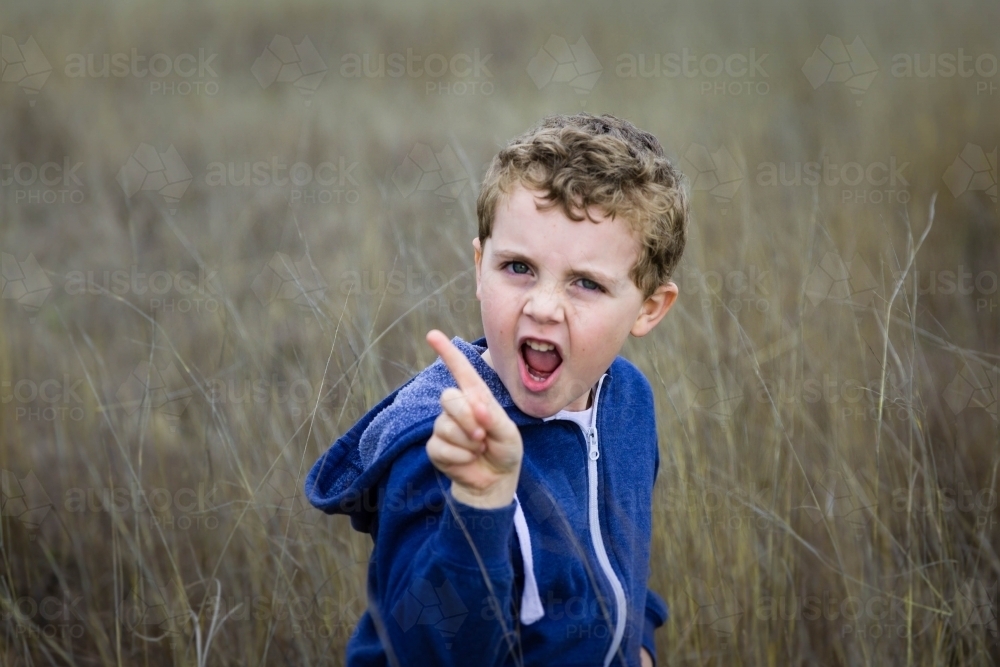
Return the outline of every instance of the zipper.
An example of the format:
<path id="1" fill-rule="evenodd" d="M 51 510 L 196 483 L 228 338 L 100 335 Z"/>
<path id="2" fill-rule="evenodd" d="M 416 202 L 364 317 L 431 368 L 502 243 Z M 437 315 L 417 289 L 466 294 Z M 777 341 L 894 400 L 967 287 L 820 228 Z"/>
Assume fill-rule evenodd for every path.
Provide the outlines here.
<path id="1" fill-rule="evenodd" d="M 594 409 L 591 419 L 591 424 L 586 433 L 588 448 L 588 480 L 589 494 L 588 511 L 590 531 L 593 545 L 598 562 L 605 574 L 614 593 L 616 605 L 616 618 L 613 639 L 604 660 L 604 667 L 609 667 L 621 643 L 624 634 L 626 603 L 623 587 L 613 570 L 605 547 L 600 525 L 598 506 L 598 489 L 597 462 L 600 456 L 596 425 L 598 398 L 606 374 L 600 378 L 594 397 Z"/>

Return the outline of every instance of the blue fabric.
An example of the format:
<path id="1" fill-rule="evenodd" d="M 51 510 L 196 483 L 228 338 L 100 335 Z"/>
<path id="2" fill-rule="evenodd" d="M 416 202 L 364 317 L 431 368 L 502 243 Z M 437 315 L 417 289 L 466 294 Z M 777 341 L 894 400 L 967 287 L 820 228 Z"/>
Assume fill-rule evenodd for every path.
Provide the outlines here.
<path id="1" fill-rule="evenodd" d="M 347 665 L 601 665 L 612 642 L 616 617 L 615 594 L 596 557 L 588 523 L 587 442 L 578 424 L 563 419 L 541 420 L 519 411 L 496 373 L 482 358 L 486 337 L 469 343 L 457 337 L 451 341 L 465 354 L 522 433 L 524 456 L 517 492 L 530 532 L 536 580 L 545 615 L 531 625 L 517 622 L 525 573 L 513 525 L 516 504 L 491 510 L 468 507 L 450 497 L 450 480 L 431 465 L 424 448 L 439 412 L 441 390 L 457 384 L 440 358 L 386 397 L 331 446 L 314 464 L 304 484 L 309 502 L 326 512 L 349 515 L 354 528 L 372 535 L 374 546 L 368 573 L 369 605 L 347 647 Z M 626 632 L 612 665 L 640 666 L 640 645 L 655 654 L 652 632 L 668 619 L 667 605 L 647 586 L 653 486 L 659 462 L 652 390 L 645 376 L 631 363 L 619 355 L 607 370 L 598 400 L 597 423 L 600 456 L 597 462 L 600 527 L 608 557 L 628 599 Z"/>

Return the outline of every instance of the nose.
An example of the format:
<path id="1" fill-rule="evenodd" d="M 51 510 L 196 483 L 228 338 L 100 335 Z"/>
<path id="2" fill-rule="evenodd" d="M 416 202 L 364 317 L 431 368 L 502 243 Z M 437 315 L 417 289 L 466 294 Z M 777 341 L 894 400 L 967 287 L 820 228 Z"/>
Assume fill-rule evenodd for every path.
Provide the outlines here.
<path id="1" fill-rule="evenodd" d="M 564 306 L 562 300 L 561 293 L 556 289 L 550 286 L 539 284 L 528 295 L 523 311 L 527 315 L 541 323 L 560 322 L 563 317 Z"/>

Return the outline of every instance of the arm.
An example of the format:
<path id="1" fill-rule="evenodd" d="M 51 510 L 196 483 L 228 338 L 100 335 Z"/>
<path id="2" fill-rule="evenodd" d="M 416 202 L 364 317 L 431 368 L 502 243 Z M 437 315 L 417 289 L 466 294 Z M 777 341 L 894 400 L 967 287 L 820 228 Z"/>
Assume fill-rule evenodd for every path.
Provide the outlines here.
<path id="1" fill-rule="evenodd" d="M 656 665 L 656 650 L 654 634 L 655 630 L 665 622 L 669 615 L 667 606 L 660 596 L 651 589 L 647 589 L 644 629 L 642 643 L 643 649 L 648 652 L 650 659 L 650 665 Z"/>
<path id="2" fill-rule="evenodd" d="M 423 447 L 413 446 L 403 453 L 393 466 L 387 480 L 385 498 L 379 513 L 374 555 L 379 589 L 377 596 L 370 596 L 383 646 L 400 660 L 419 655 L 425 664 L 448 665 L 464 664 L 470 655 L 482 656 L 480 665 L 502 664 L 509 651 L 507 644 L 511 637 L 513 571 L 510 556 L 510 542 L 513 528 L 514 504 L 494 509 L 475 508 L 453 500 L 447 479 L 433 469 Z M 467 537 L 458 519 L 464 523 Z"/>
<path id="3" fill-rule="evenodd" d="M 430 331 L 426 341 L 438 352 L 458 385 L 441 391 L 441 410 L 425 448 L 411 447 L 405 460 L 397 460 L 389 477 L 387 489 L 424 489 L 423 497 L 414 504 L 408 492 L 404 503 L 391 503 L 392 497 L 380 508 L 377 562 L 383 601 L 379 612 L 382 644 L 396 655 L 419 656 L 427 664 L 445 665 L 465 662 L 474 654 L 481 665 L 501 662 L 513 646 L 512 603 L 513 570 L 509 555 L 515 505 L 513 498 L 520 472 L 523 449 L 520 433 L 466 357 L 439 330 Z M 433 512 L 430 501 L 436 494 L 443 502 Z"/>

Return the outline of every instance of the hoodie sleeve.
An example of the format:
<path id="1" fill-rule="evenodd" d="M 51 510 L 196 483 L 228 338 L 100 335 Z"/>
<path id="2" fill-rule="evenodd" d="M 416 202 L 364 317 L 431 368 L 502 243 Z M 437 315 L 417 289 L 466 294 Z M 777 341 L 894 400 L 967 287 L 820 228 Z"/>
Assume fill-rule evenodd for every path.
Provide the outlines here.
<path id="1" fill-rule="evenodd" d="M 664 624 L 668 617 L 668 610 L 667 606 L 660 596 L 651 589 L 647 589 L 645 612 L 645 618 L 642 645 L 649 653 L 652 658 L 655 666 L 657 659 L 654 633 L 656 629 Z"/>
<path id="2" fill-rule="evenodd" d="M 663 599 L 651 589 L 647 588 L 642 646 L 648 651 L 653 661 L 654 667 L 657 663 L 657 657 L 654 633 L 656 629 L 663 625 L 669 617 L 668 607 Z M 657 477 L 660 459 L 658 443 L 654 450 L 654 485 Z M 654 442 L 658 442 L 655 436 L 655 410 L 654 413 Z M 652 400 L 652 393 L 650 388 L 650 400 Z"/>
<path id="3" fill-rule="evenodd" d="M 432 466 L 421 443 L 408 447 L 393 464 L 383 488 L 384 500 L 378 513 L 374 550 L 377 590 L 369 592 L 369 606 L 377 606 L 377 618 L 382 622 L 378 632 L 387 653 L 405 661 L 420 658 L 416 664 L 450 665 L 467 664 L 469 656 L 476 655 L 479 665 L 502 664 L 508 652 L 506 643 L 511 640 L 513 571 L 511 549 L 515 504 L 496 509 L 479 509 L 459 503 L 450 495 L 450 480 Z"/>

